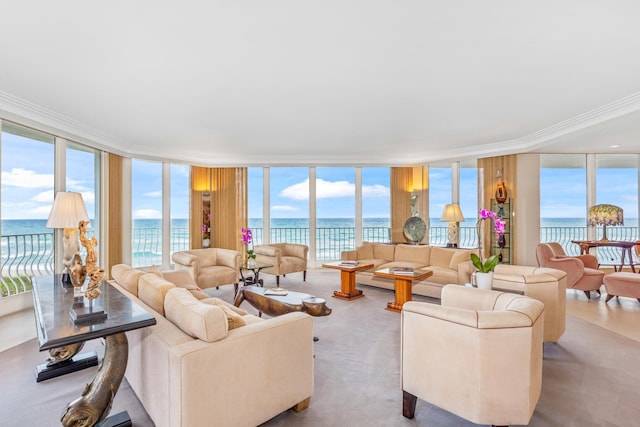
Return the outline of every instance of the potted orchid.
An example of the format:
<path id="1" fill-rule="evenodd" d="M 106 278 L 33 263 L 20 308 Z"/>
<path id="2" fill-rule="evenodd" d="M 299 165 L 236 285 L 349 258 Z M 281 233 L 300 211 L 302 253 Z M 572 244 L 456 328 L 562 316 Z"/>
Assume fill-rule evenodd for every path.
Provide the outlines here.
<path id="1" fill-rule="evenodd" d="M 247 246 L 246 254 L 247 256 L 247 263 L 255 263 L 256 254 L 254 252 L 253 246 L 252 231 L 249 229 L 244 227 L 241 229 L 242 243 Z M 248 247 L 251 245 L 251 248 Z"/>
<path id="2" fill-rule="evenodd" d="M 476 279 L 476 283 L 479 288 L 486 288 L 490 289 L 493 276 L 493 271 L 499 260 L 498 256 L 494 255 L 491 256 L 484 261 L 482 259 L 482 245 L 479 243 L 479 254 L 472 253 L 470 257 L 474 267 L 478 270 L 475 274 Z M 494 220 L 493 221 L 494 232 L 498 238 L 504 233 L 506 224 L 501 216 L 490 210 L 482 209 L 479 213 L 479 218 L 477 223 L 478 237 L 478 242 L 481 243 L 480 232 L 482 222 L 488 219 Z"/>

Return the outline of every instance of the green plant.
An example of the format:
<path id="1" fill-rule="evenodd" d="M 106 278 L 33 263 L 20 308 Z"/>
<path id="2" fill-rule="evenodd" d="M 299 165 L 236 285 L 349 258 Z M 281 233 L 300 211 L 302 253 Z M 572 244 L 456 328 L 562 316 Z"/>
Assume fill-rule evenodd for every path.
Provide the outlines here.
<path id="1" fill-rule="evenodd" d="M 494 255 L 490 256 L 484 263 L 477 254 L 471 252 L 471 260 L 474 266 L 479 271 L 483 273 L 487 273 L 492 272 L 499 261 L 498 256 Z"/>

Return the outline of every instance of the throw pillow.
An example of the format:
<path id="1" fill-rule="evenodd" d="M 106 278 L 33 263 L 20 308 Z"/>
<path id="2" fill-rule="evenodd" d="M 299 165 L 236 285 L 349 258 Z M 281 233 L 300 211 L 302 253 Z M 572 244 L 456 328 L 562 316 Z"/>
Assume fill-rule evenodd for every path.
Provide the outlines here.
<path id="1" fill-rule="evenodd" d="M 165 315 L 167 319 L 188 335 L 206 342 L 212 342 L 225 338 L 228 332 L 226 316 L 222 308 L 220 307 L 202 303 L 190 294 L 188 290 L 181 288 L 174 288 L 167 292 L 164 303 Z"/>
<path id="2" fill-rule="evenodd" d="M 357 259 L 360 260 L 373 259 L 374 257 L 374 253 L 373 246 L 371 245 L 367 245 L 365 246 L 361 246 L 356 248 L 357 254 Z"/>
<path id="3" fill-rule="evenodd" d="M 205 300 L 201 300 L 200 302 L 210 304 L 221 308 L 224 312 L 227 317 L 228 327 L 229 330 L 240 327 L 246 325 L 246 320 L 241 316 L 247 315 L 247 312 L 232 305 L 216 297 L 212 297 Z"/>
<path id="4" fill-rule="evenodd" d="M 160 278 L 164 278 L 163 274 L 160 270 L 156 265 L 152 265 L 149 269 L 148 272 L 156 275 L 160 277 Z"/>

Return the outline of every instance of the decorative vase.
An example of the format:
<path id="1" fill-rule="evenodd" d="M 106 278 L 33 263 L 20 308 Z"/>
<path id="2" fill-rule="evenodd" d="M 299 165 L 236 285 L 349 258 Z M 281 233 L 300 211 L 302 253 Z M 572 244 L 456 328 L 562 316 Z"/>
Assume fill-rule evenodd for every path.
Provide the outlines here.
<path id="1" fill-rule="evenodd" d="M 476 285 L 478 289 L 487 289 L 489 290 L 492 289 L 493 272 L 483 273 L 478 271 L 475 273 Z"/>
<path id="2" fill-rule="evenodd" d="M 495 198 L 498 203 L 502 204 L 506 202 L 507 198 L 507 191 L 505 183 L 501 180 L 497 185 L 495 193 Z"/>
<path id="3" fill-rule="evenodd" d="M 506 245 L 506 239 L 503 233 L 498 236 L 497 243 L 500 248 L 504 248 Z"/>

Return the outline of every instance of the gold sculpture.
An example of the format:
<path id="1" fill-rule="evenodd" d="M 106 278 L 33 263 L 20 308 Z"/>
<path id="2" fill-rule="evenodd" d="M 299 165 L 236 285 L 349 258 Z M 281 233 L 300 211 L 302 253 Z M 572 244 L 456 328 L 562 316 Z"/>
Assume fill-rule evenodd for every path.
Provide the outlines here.
<path id="1" fill-rule="evenodd" d="M 82 264 L 82 261 L 79 253 L 76 253 L 73 258 L 69 271 L 70 276 L 73 286 L 77 290 L 83 286 L 87 273 L 85 268 Z"/>
<path id="2" fill-rule="evenodd" d="M 79 226 L 80 236 L 80 242 L 87 252 L 85 260 L 85 272 L 89 275 L 90 280 L 85 293 L 85 297 L 90 300 L 97 298 L 101 294 L 100 287 L 105 273 L 104 269 L 97 267 L 97 261 L 98 255 L 95 249 L 98 245 L 98 241 L 94 235 L 91 239 L 87 238 L 86 233 L 89 221 L 80 221 Z"/>

